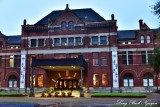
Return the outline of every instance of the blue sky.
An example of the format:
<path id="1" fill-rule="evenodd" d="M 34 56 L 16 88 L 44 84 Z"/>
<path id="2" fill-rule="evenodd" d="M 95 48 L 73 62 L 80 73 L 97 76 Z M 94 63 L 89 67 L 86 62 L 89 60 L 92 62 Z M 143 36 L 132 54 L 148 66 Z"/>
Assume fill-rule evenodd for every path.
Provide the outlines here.
<path id="1" fill-rule="evenodd" d="M 53 11 L 54 10 L 61 10 L 65 9 L 67 3 L 68 5 L 69 3 L 69 8 L 72 9 L 87 8 L 91 8 L 94 10 L 107 20 L 108 19 L 109 20 L 112 13 L 115 15 L 115 19 L 117 19 L 118 30 L 123 30 L 138 29 L 139 27 L 139 22 L 138 24 L 139 19 L 143 19 L 148 25 L 151 28 L 158 28 L 159 22 L 160 22 L 157 16 L 154 15 L 150 6 L 154 4 L 157 0 L 0 0 L 0 30 L 3 34 L 8 35 L 20 35 L 21 33 L 21 25 L 23 24 L 23 20 L 25 19 L 27 20 L 27 24 L 34 24 L 46 15 Z"/>

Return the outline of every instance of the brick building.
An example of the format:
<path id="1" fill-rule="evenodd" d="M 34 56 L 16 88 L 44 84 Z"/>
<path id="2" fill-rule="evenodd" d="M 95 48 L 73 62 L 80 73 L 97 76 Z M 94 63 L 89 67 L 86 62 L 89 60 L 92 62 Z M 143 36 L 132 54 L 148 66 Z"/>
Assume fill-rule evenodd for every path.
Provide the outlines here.
<path id="1" fill-rule="evenodd" d="M 1 69 L 0 84 L 1 88 L 18 89 L 29 89 L 33 85 L 34 89 L 36 90 L 47 87 L 53 87 L 56 89 L 79 89 L 80 87 L 84 87 L 90 91 L 108 91 L 121 89 L 124 91 L 154 91 L 156 84 L 156 78 L 153 73 L 153 69 L 148 66 L 148 58 L 155 46 L 159 44 L 157 35 L 158 29 L 150 29 L 144 21 L 139 19 L 139 29 L 135 30 L 123 30 L 121 31 L 117 30 L 117 24 L 113 14 L 111 16 L 111 20 L 106 20 L 90 8 L 82 9 L 70 9 L 67 4 L 65 9 L 53 11 L 36 23 L 32 25 L 27 24 L 25 19 L 22 26 L 22 34 L 14 36 L 6 36 L 1 33 L 0 40 L 1 51 L 0 49 Z M 158 79 L 160 84 L 159 77 Z M 33 81 L 32 77 L 33 74 Z"/>

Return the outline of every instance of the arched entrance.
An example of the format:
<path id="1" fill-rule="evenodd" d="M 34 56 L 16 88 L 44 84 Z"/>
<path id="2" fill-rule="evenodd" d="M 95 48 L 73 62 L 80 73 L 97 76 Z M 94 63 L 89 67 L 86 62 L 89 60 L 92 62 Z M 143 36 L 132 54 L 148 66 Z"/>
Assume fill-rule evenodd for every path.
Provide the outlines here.
<path id="1" fill-rule="evenodd" d="M 55 89 L 68 90 L 75 90 L 80 88 L 80 85 L 78 79 L 77 79 L 73 77 L 61 77 L 63 78 L 59 78 L 56 82 L 55 86 L 54 87 Z"/>

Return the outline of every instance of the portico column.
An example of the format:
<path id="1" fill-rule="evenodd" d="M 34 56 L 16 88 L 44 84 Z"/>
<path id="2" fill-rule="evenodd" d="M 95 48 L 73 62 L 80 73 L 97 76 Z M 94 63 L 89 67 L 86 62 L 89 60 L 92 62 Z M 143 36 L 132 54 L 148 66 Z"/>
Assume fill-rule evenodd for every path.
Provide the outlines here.
<path id="1" fill-rule="evenodd" d="M 80 65 L 80 70 L 81 76 L 80 74 L 81 79 L 80 84 L 81 82 L 80 93 L 80 97 L 84 97 L 83 84 L 83 70 L 81 66 Z"/>

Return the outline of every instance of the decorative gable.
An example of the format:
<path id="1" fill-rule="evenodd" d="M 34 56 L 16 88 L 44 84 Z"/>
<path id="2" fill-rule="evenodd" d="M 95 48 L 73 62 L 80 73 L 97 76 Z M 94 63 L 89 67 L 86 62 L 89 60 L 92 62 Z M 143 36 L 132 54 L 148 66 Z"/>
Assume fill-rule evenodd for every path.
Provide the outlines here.
<path id="1" fill-rule="evenodd" d="M 67 24 L 72 21 L 75 25 L 79 24 L 83 24 L 84 26 L 84 19 L 81 19 L 75 15 L 72 11 L 72 10 L 69 9 L 68 5 L 67 3 L 66 8 L 59 17 L 58 17 L 54 20 L 49 20 L 50 27 L 51 26 L 58 26 L 62 24 L 62 22 L 66 22 L 66 24 Z"/>

